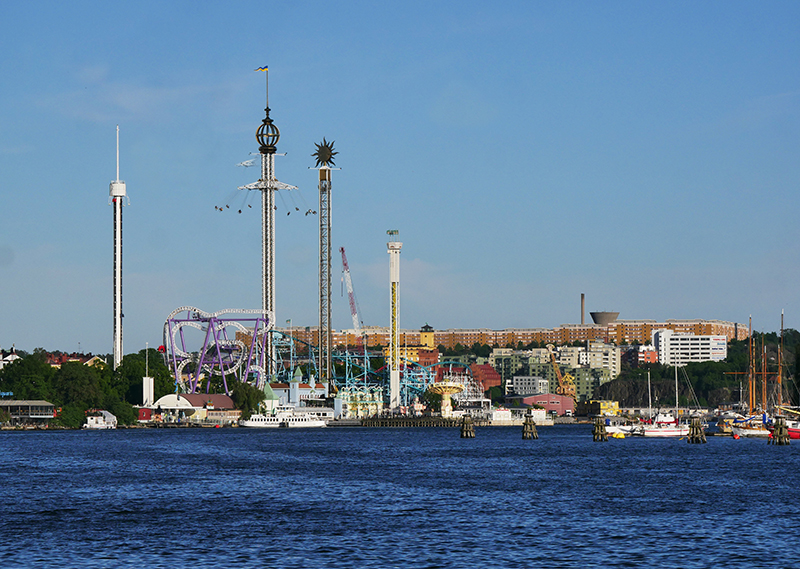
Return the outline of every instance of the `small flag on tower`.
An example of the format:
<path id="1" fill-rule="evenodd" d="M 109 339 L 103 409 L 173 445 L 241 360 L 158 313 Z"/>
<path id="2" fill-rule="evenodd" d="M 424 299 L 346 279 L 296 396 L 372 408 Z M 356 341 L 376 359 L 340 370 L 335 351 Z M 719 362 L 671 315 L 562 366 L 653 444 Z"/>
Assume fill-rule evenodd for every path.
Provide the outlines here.
<path id="1" fill-rule="evenodd" d="M 255 71 L 268 71 L 268 66 L 264 66 L 256 69 Z"/>

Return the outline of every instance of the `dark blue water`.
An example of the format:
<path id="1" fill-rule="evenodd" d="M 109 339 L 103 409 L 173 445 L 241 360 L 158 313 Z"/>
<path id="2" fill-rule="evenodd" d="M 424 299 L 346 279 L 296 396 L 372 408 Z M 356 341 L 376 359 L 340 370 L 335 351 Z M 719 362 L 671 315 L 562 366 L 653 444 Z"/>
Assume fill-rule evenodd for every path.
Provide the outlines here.
<path id="1" fill-rule="evenodd" d="M 688 445 L 686 441 L 637 439 L 592 443 L 591 426 L 540 428 L 540 440 L 522 441 L 520 428 L 478 428 L 476 439 L 460 439 L 457 429 L 355 429 L 277 430 L 215 429 L 0 433 L 0 567 L 208 567 L 345 568 L 426 567 L 432 568 L 601 567 L 799 567 L 800 445 L 773 448 L 762 441 L 712 437 L 706 445 Z"/>

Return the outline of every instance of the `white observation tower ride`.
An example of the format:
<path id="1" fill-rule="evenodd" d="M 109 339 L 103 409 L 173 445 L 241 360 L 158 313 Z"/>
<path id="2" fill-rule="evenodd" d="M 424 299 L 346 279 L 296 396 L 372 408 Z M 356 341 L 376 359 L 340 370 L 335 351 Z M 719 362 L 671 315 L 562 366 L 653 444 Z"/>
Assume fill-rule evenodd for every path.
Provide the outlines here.
<path id="1" fill-rule="evenodd" d="M 116 179 L 110 183 L 110 203 L 113 207 L 113 311 L 114 315 L 113 334 L 113 366 L 116 370 L 121 363 L 123 355 L 122 296 L 122 207 L 126 205 L 127 197 L 125 182 L 119 179 L 119 128 L 117 124 L 116 133 Z"/>
<path id="2" fill-rule="evenodd" d="M 388 230 L 387 234 L 391 237 L 387 245 L 387 251 L 390 256 L 390 353 L 389 361 L 390 379 L 390 409 L 393 413 L 400 405 L 400 366 L 399 343 L 399 290 L 399 259 L 402 246 L 402 242 L 397 241 L 398 230 Z"/>

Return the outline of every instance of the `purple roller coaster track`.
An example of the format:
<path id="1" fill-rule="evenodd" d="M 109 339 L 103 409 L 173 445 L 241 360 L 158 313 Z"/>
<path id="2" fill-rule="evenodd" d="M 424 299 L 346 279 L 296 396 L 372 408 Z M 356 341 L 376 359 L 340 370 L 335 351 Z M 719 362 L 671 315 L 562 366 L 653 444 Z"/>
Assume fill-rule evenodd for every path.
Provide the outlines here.
<path id="1" fill-rule="evenodd" d="M 209 392 L 212 376 L 220 376 L 226 394 L 230 391 L 228 381 L 252 382 L 261 389 L 267 380 L 268 356 L 265 352 L 271 321 L 269 311 L 254 309 L 233 309 L 207 313 L 194 307 L 182 307 L 173 311 L 165 321 L 163 335 L 165 360 L 174 377 L 177 392 L 195 393 L 201 390 L 205 380 L 205 391 Z M 197 329 L 203 342 L 197 341 Z"/>

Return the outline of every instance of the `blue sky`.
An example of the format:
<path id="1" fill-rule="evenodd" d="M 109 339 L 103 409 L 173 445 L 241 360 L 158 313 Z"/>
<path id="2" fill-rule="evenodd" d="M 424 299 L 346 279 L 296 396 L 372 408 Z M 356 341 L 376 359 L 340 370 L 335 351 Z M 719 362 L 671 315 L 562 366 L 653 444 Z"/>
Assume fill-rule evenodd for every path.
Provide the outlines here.
<path id="1" fill-rule="evenodd" d="M 389 325 L 387 229 L 398 229 L 404 245 L 401 257 L 400 327 L 548 327 L 579 322 L 581 292 L 589 310 L 614 310 L 627 319 L 700 318 L 752 322 L 757 330 L 778 330 L 783 308 L 787 327 L 800 328 L 798 194 L 800 179 L 800 4 L 793 2 L 246 2 L 5 2 L 0 10 L 0 43 L 4 68 L 0 97 L 0 347 L 108 353 L 112 348 L 112 215 L 107 186 L 115 175 L 115 125 L 121 125 L 121 173 L 131 201 L 124 211 L 124 325 L 125 353 L 160 344 L 163 321 L 174 308 L 191 304 L 207 311 L 260 306 L 260 222 L 256 198 L 235 189 L 258 178 L 258 169 L 235 166 L 257 149 L 254 133 L 264 115 L 264 74 L 252 70 L 269 64 L 271 116 L 281 131 L 277 178 L 301 189 L 277 198 L 277 323 L 317 325 L 318 218 L 301 212 L 317 205 L 314 144 L 327 137 L 339 152 L 333 179 L 332 247 L 345 246 L 364 324 Z M 339 255 L 334 256 L 334 328 L 351 328 L 347 296 L 341 294 Z"/>

